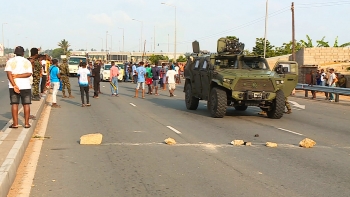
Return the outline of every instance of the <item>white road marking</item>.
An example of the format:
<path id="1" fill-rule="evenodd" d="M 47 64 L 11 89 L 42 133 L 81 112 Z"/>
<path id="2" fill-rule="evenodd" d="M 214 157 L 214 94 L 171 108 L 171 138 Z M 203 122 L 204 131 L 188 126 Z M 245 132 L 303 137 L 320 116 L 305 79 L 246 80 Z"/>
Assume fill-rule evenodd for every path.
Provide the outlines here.
<path id="1" fill-rule="evenodd" d="M 4 81 L 0 81 L 3 83 L 4 83 Z"/>
<path id="2" fill-rule="evenodd" d="M 288 102 L 292 103 L 293 106 L 301 109 L 305 109 L 305 105 L 301 105 L 298 103 L 294 101 L 290 101 Z"/>
<path id="3" fill-rule="evenodd" d="M 298 108 L 293 107 L 291 108 L 294 110 L 299 110 L 297 111 L 303 110 Z"/>
<path id="4" fill-rule="evenodd" d="M 132 103 L 128 103 L 134 107 L 136 107 L 136 105 Z"/>
<path id="5" fill-rule="evenodd" d="M 166 127 L 178 134 L 183 134 L 181 132 L 170 126 L 168 126 Z"/>
<path id="6" fill-rule="evenodd" d="M 298 135 L 303 136 L 303 134 L 292 131 L 285 129 L 281 128 L 277 128 L 277 129 L 291 133 Z"/>

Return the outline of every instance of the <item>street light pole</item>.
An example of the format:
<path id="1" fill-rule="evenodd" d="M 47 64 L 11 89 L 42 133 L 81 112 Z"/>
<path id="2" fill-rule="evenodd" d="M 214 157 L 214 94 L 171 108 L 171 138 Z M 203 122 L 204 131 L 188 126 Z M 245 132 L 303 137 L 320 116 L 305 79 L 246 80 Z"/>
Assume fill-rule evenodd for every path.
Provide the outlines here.
<path id="1" fill-rule="evenodd" d="M 140 47 L 140 52 L 142 49 L 143 37 L 142 39 L 143 35 L 143 21 L 138 20 L 134 19 L 131 19 L 137 21 L 141 23 L 141 34 Z"/>
<path id="2" fill-rule="evenodd" d="M 3 25 L 8 23 L 2 23 L 2 43 L 3 51 L 3 55 L 5 55 L 5 51 L 4 42 L 4 36 Z"/>
<path id="3" fill-rule="evenodd" d="M 169 4 L 165 3 L 160 3 L 166 5 L 173 7 L 174 7 L 175 11 L 175 26 L 174 30 L 175 28 L 174 36 L 175 34 L 174 39 L 174 57 L 173 62 L 177 61 L 176 60 L 176 53 L 177 37 L 177 26 L 176 17 L 177 19 L 176 14 L 177 10 L 176 12 L 176 6 L 174 5 Z"/>
<path id="4" fill-rule="evenodd" d="M 123 53 L 124 51 L 124 28 L 120 28 L 120 27 L 118 28 L 123 30 Z"/>
<path id="5" fill-rule="evenodd" d="M 101 39 L 101 51 L 103 48 L 103 38 L 102 37 L 98 37 Z"/>
<path id="6" fill-rule="evenodd" d="M 266 9 L 265 22 L 265 26 L 264 41 L 264 59 L 266 56 L 266 51 L 267 37 L 267 29 L 268 15 L 268 0 L 266 0 Z"/>
<path id="7" fill-rule="evenodd" d="M 106 31 L 106 49 L 105 47 L 106 55 L 106 60 L 108 63 L 108 57 L 107 46 L 108 48 L 107 44 L 107 41 L 108 37 L 107 39 L 108 31 Z"/>

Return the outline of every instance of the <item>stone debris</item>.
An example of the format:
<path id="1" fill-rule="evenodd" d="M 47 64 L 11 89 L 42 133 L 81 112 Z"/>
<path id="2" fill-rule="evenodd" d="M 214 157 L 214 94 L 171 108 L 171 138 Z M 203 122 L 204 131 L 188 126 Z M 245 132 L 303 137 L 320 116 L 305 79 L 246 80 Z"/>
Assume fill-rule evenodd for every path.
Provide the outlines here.
<path id="1" fill-rule="evenodd" d="M 244 142 L 244 145 L 247 146 L 252 146 L 252 142 Z"/>
<path id="2" fill-rule="evenodd" d="M 316 142 L 308 138 L 303 139 L 301 142 L 300 140 L 299 146 L 302 147 L 307 148 L 311 148 L 316 145 Z"/>
<path id="3" fill-rule="evenodd" d="M 164 142 L 169 145 L 175 145 L 176 143 L 175 139 L 168 137 L 170 138 L 165 139 Z"/>
<path id="4" fill-rule="evenodd" d="M 242 140 L 234 140 L 230 143 L 235 146 L 239 146 L 244 145 L 244 141 Z"/>
<path id="5" fill-rule="evenodd" d="M 102 143 L 102 136 L 103 138 L 102 134 L 98 133 L 94 133 L 96 134 L 90 134 L 84 135 L 80 137 L 80 144 L 83 145 L 97 145 Z"/>
<path id="6" fill-rule="evenodd" d="M 270 142 L 266 142 L 266 146 L 269 147 L 273 147 L 271 148 L 277 147 L 277 143 Z"/>
<path id="7" fill-rule="evenodd" d="M 259 134 L 255 134 L 254 137 L 259 137 Z"/>

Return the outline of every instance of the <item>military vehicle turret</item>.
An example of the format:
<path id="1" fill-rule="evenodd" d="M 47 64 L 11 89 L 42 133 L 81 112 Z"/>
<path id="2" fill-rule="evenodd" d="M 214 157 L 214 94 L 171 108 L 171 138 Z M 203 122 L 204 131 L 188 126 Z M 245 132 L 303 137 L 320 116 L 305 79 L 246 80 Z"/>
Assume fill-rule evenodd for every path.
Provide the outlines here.
<path id="1" fill-rule="evenodd" d="M 221 118 L 225 116 L 227 107 L 233 107 L 239 111 L 245 111 L 248 106 L 256 106 L 265 111 L 268 117 L 274 119 L 279 119 L 284 115 L 286 97 L 288 97 L 296 86 L 298 79 L 298 64 L 294 61 L 285 61 L 277 62 L 271 70 L 266 59 L 260 56 L 251 56 L 243 55 L 244 45 L 238 38 L 218 38 L 217 47 L 217 53 L 211 53 L 200 51 L 198 40 L 192 43 L 193 53 L 188 55 L 188 60 L 185 67 L 185 76 L 186 80 L 184 88 L 185 96 L 185 101 L 187 109 L 194 110 L 198 109 L 199 100 L 203 100 L 207 101 L 207 107 L 212 117 L 217 118 Z"/>

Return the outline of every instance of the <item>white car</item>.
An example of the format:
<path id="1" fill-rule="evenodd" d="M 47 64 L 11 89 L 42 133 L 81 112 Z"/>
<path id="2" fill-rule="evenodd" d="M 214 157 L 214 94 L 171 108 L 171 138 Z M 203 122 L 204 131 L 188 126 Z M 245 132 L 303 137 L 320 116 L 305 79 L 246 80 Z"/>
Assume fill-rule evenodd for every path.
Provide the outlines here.
<path id="1" fill-rule="evenodd" d="M 101 81 L 110 81 L 110 74 L 111 64 L 106 64 L 102 67 L 101 68 Z M 124 76 L 123 70 L 118 64 L 118 68 L 120 73 L 118 77 L 118 81 L 122 81 L 123 79 L 123 74 Z"/>

